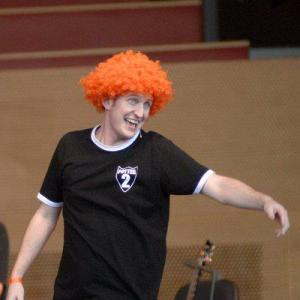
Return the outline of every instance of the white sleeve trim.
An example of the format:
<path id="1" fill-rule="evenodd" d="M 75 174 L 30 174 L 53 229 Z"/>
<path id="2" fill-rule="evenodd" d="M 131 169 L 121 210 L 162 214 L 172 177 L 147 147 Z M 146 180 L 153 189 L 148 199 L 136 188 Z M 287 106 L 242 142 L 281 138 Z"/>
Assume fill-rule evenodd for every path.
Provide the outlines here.
<path id="1" fill-rule="evenodd" d="M 207 181 L 210 175 L 214 174 L 216 173 L 212 170 L 208 170 L 201 178 L 198 183 L 193 193 L 194 194 L 199 194 L 202 190 L 202 189 Z"/>
<path id="2" fill-rule="evenodd" d="M 44 196 L 42 194 L 38 193 L 37 196 L 38 199 L 42 202 L 48 205 L 48 206 L 55 207 L 61 207 L 63 206 L 63 202 L 54 202 L 48 199 Z"/>

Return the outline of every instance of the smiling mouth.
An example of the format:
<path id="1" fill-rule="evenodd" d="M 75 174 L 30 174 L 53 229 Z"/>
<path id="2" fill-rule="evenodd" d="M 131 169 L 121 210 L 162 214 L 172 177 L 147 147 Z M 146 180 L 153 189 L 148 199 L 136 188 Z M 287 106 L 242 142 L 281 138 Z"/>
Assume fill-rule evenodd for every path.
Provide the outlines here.
<path id="1" fill-rule="evenodd" d="M 135 130 L 142 121 L 140 120 L 133 119 L 129 118 L 125 118 L 126 123 L 128 124 L 131 129 Z"/>

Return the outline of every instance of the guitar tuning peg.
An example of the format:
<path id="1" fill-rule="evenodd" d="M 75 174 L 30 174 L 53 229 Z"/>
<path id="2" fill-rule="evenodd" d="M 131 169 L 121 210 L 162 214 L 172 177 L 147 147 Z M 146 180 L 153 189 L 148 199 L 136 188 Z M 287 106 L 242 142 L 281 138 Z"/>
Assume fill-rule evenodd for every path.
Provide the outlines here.
<path id="1" fill-rule="evenodd" d="M 209 262 L 208 263 L 212 262 L 212 261 L 211 257 L 206 257 L 205 260 L 205 262 Z"/>
<path id="2" fill-rule="evenodd" d="M 214 245 L 213 244 L 210 240 L 207 240 L 206 244 L 210 246 Z"/>

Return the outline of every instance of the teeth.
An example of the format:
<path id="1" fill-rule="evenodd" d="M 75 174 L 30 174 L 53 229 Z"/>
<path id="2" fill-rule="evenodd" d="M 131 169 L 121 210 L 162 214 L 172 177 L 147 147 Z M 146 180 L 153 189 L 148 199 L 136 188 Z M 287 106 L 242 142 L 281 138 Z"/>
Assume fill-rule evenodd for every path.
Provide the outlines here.
<path id="1" fill-rule="evenodd" d="M 139 121 L 132 119 L 126 119 L 126 121 L 132 124 L 136 125 L 140 122 Z"/>

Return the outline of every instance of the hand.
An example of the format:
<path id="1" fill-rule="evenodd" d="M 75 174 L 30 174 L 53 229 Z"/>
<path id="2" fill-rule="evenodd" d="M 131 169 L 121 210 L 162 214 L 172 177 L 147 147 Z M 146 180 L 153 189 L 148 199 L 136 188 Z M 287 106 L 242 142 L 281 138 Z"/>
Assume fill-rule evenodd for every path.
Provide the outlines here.
<path id="1" fill-rule="evenodd" d="M 22 283 L 14 283 L 10 285 L 9 286 L 7 294 L 6 299 L 7 300 L 24 300 L 24 288 Z"/>
<path id="2" fill-rule="evenodd" d="M 0 300 L 1 298 L 1 297 L 4 291 L 4 285 L 0 280 Z"/>
<path id="3" fill-rule="evenodd" d="M 282 205 L 275 201 L 271 199 L 267 201 L 266 202 L 264 206 L 264 211 L 270 219 L 275 220 L 280 223 L 280 228 L 276 230 L 276 236 L 279 237 L 285 235 L 290 226 L 288 215 L 287 211 L 286 210 Z"/>

